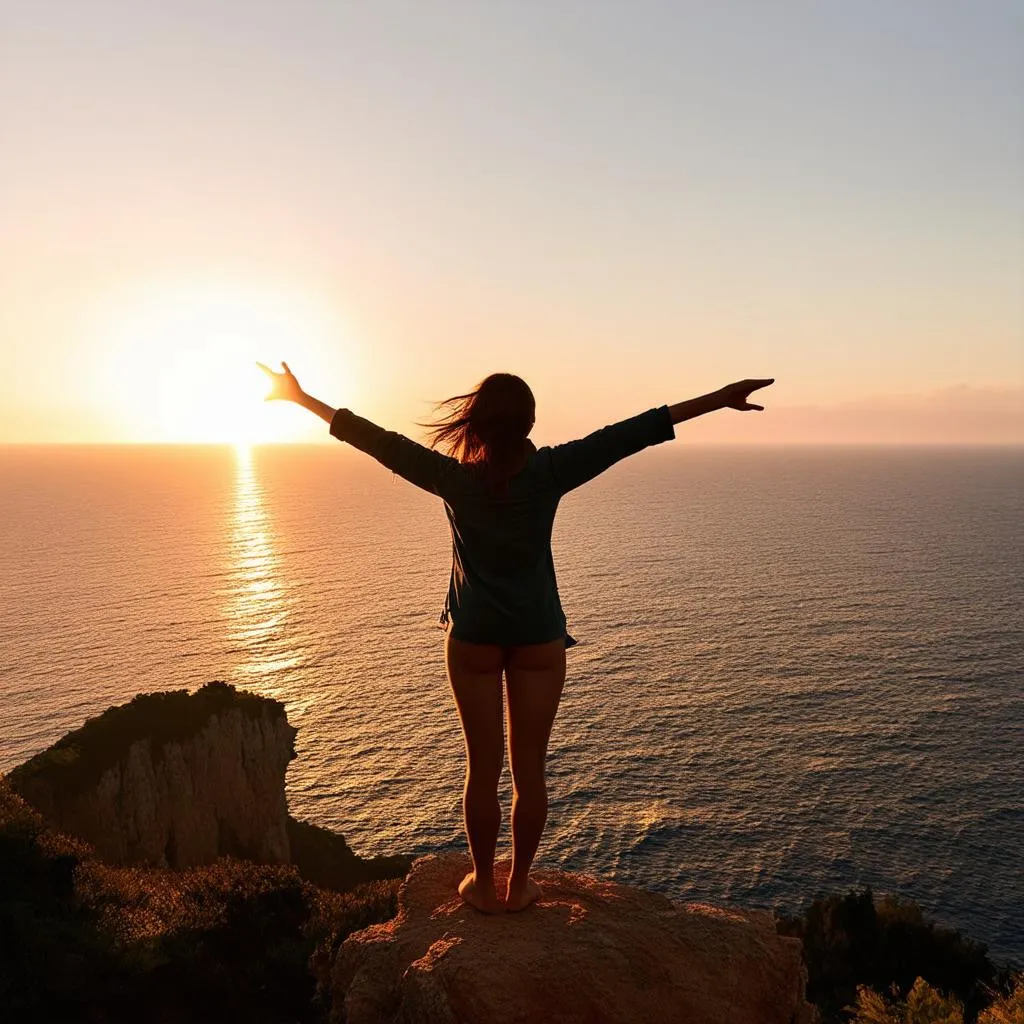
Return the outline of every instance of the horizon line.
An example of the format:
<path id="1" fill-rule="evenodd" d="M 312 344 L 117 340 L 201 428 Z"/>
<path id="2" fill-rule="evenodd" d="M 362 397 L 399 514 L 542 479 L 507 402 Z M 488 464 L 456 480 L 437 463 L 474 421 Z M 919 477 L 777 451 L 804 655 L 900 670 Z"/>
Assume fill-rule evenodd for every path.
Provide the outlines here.
<path id="1" fill-rule="evenodd" d="M 685 443 L 687 448 L 1007 448 L 1024 448 L 1024 439 L 1005 441 L 896 440 L 890 441 L 871 440 L 857 441 L 712 441 L 702 440 Z M 332 448 L 335 443 L 326 441 L 166 441 L 160 440 L 118 441 L 91 440 L 87 441 L 64 440 L 50 441 L 5 441 L 0 438 L 0 448 L 69 448 L 110 447 L 267 448 Z"/>

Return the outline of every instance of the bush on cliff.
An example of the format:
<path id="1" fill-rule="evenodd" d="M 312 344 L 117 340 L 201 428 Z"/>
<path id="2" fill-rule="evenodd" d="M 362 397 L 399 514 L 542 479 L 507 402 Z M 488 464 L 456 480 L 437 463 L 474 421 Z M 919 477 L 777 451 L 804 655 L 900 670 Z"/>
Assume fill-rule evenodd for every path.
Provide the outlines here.
<path id="1" fill-rule="evenodd" d="M 97 929 L 96 914 L 79 904 L 75 896 L 75 875 L 84 848 L 63 837 L 45 833 L 41 820 L 0 781 L 0 1004 L 13 1020 L 90 1019 L 83 1011 L 88 1004 L 86 995 L 98 986 L 110 990 L 122 970 L 121 957 L 112 940 Z"/>
<path id="2" fill-rule="evenodd" d="M 95 859 L 88 848 L 46 829 L 41 819 L 0 780 L 0 1003 L 12 1020 L 155 1021 L 164 1024 L 233 1020 L 258 1022 L 317 1021 L 326 1018 L 329 988 L 317 989 L 326 964 L 349 932 L 395 916 L 398 880 L 376 881 L 345 894 L 322 890 L 302 880 L 294 867 L 258 865 L 229 859 L 185 871 L 112 867 Z"/>
<path id="3" fill-rule="evenodd" d="M 965 1024 L 963 1005 L 955 997 L 943 995 L 919 977 L 905 999 L 889 999 L 863 986 L 858 988 L 856 1005 L 849 1010 L 854 1014 L 850 1024 Z M 1015 978 L 1012 990 L 1005 995 L 996 997 L 995 1001 L 978 1015 L 977 1024 L 1024 1024 L 1024 975 Z"/>
<path id="4" fill-rule="evenodd" d="M 919 978 L 956 998 L 963 1006 L 966 1021 L 974 1021 L 979 1011 L 992 1001 L 992 991 L 1001 981 L 984 945 L 926 919 L 918 906 L 910 901 L 889 897 L 876 900 L 870 888 L 840 896 L 819 897 L 798 917 L 779 916 L 777 923 L 779 932 L 802 939 L 808 972 L 807 998 L 820 1008 L 825 1024 L 849 1020 L 843 1009 L 855 1003 L 859 985 L 881 992 L 893 992 L 905 998 Z"/>

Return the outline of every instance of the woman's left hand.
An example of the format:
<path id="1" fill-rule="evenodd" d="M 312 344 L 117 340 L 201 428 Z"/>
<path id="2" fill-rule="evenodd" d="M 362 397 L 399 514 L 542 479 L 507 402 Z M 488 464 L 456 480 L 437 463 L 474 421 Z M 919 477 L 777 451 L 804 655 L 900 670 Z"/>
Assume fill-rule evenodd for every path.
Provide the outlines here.
<path id="1" fill-rule="evenodd" d="M 272 385 L 270 392 L 265 396 L 265 400 L 284 400 L 297 402 L 303 394 L 302 390 L 296 378 L 290 370 L 286 362 L 282 361 L 283 373 L 278 373 L 258 361 L 257 366 L 266 373 L 271 380 Z"/>
<path id="2" fill-rule="evenodd" d="M 774 378 L 767 379 L 748 379 L 734 383 L 720 389 L 719 393 L 722 397 L 722 407 L 735 409 L 740 411 L 755 410 L 763 411 L 764 406 L 749 402 L 749 396 L 752 391 L 762 388 L 774 383 Z"/>

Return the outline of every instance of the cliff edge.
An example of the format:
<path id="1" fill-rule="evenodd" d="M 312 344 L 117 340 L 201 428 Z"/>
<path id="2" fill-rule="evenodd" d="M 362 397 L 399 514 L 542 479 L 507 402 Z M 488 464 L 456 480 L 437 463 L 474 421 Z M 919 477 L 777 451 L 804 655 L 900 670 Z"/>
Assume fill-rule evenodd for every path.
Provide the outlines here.
<path id="1" fill-rule="evenodd" d="M 289 724 L 281 702 L 238 691 L 228 684 L 213 681 L 191 695 L 185 690 L 140 695 L 127 704 L 109 709 L 9 773 L 8 784 L 55 828 L 87 841 L 105 861 L 115 864 L 144 864 L 179 868 L 209 863 L 226 854 L 265 863 L 290 862 L 285 773 L 294 751 L 295 728 Z"/>
<path id="2" fill-rule="evenodd" d="M 799 940 L 778 936 L 770 913 L 677 903 L 655 893 L 578 874 L 553 871 L 535 872 L 545 892 L 536 904 L 517 914 L 484 915 L 461 903 L 456 887 L 469 868 L 469 859 L 459 854 L 418 858 L 398 893 L 398 916 L 348 936 L 334 965 L 334 1024 L 377 1024 L 412 1021 L 435 1024 L 487 1021 L 491 1024 L 548 1020 L 572 1024 L 600 1022 L 698 1022 L 710 1024 L 812 1024 L 819 1018 L 804 996 L 806 977 Z M 499 891 L 507 875 L 508 863 L 497 867 Z"/>

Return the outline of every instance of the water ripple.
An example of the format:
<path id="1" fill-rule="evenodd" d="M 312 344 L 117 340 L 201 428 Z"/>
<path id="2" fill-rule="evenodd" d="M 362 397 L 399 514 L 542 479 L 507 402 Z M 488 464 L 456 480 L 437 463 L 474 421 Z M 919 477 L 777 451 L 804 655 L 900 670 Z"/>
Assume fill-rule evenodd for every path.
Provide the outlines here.
<path id="1" fill-rule="evenodd" d="M 1024 544 L 1024 486 L 1020 451 L 690 450 L 646 452 L 567 498 L 555 527 L 554 553 L 571 630 L 579 639 L 551 742 L 549 824 L 539 855 L 543 862 L 605 874 L 683 897 L 792 908 L 815 893 L 864 884 L 914 897 L 931 913 L 990 943 L 996 954 L 1024 959 L 1024 758 Z M 9 768 L 102 709 L 142 691 L 195 686 L 217 677 L 282 699 L 300 733 L 287 787 L 296 813 L 341 831 L 360 854 L 461 848 L 462 741 L 444 674 L 437 617 L 446 584 L 450 546 L 440 505 L 341 445 L 333 448 L 261 448 L 242 456 L 221 448 L 5 449 L 0 452 L 2 616 L 0 771 Z M 501 794 L 508 822 L 508 773 Z"/>

